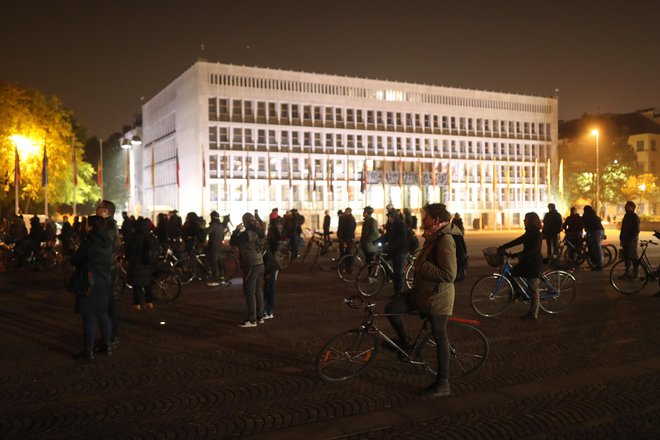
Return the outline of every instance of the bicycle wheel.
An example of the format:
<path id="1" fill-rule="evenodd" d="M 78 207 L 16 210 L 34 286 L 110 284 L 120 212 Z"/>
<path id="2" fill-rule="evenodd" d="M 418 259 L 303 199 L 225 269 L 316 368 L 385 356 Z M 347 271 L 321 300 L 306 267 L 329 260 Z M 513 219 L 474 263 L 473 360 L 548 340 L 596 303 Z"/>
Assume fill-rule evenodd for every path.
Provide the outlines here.
<path id="1" fill-rule="evenodd" d="M 53 269 L 57 266 L 58 260 L 58 255 L 53 249 L 49 248 L 45 248 L 40 251 L 36 257 L 39 270 L 48 271 Z"/>
<path id="2" fill-rule="evenodd" d="M 455 322 L 450 320 L 447 328 L 449 344 L 449 378 L 456 378 L 472 373 L 482 366 L 488 357 L 489 350 L 489 346 L 485 335 L 478 329 L 470 325 Z M 430 331 L 424 338 L 417 353 L 421 359 L 425 364 L 424 366 L 430 374 L 436 375 L 438 366 L 436 342 Z"/>
<path id="3" fill-rule="evenodd" d="M 152 292 L 155 300 L 160 303 L 167 303 L 175 300 L 181 294 L 181 283 L 174 271 L 168 270 L 159 270 L 153 274 L 152 279 L 153 283 Z"/>
<path id="4" fill-rule="evenodd" d="M 314 238 L 310 238 L 305 248 L 302 259 L 302 262 L 306 262 L 305 261 L 307 257 L 310 253 L 310 251 L 314 242 Z"/>
<path id="5" fill-rule="evenodd" d="M 405 285 L 409 291 L 412 288 L 414 284 L 414 264 L 411 262 L 404 267 L 404 279 Z"/>
<path id="6" fill-rule="evenodd" d="M 239 268 L 239 263 L 237 257 L 232 253 L 226 253 L 222 255 L 224 267 L 224 275 L 226 282 L 238 276 Z"/>
<path id="7" fill-rule="evenodd" d="M 602 266 L 603 268 L 607 266 L 612 263 L 612 255 L 610 249 L 606 247 L 601 247 L 601 258 Z M 591 256 L 587 254 L 586 256 L 586 260 L 589 266 L 592 270 L 595 266 L 594 262 L 592 260 Z"/>
<path id="8" fill-rule="evenodd" d="M 334 337 L 327 342 L 317 355 L 315 364 L 317 373 L 321 379 L 331 382 L 342 381 L 355 377 L 367 368 L 376 357 L 378 355 L 380 347 L 376 336 L 364 330 L 352 330 L 340 334 Z"/>
<path id="9" fill-rule="evenodd" d="M 364 261 L 358 256 L 350 254 L 347 254 L 340 258 L 337 264 L 337 272 L 341 280 L 348 282 L 353 282 L 357 279 L 357 274 L 364 265 Z"/>
<path id="10" fill-rule="evenodd" d="M 177 261 L 174 267 L 174 270 L 182 284 L 188 284 L 194 279 L 195 275 L 195 265 L 190 257 L 186 257 Z"/>
<path id="11" fill-rule="evenodd" d="M 610 282 L 614 289 L 621 293 L 629 295 L 640 292 L 644 288 L 648 281 L 648 273 L 646 267 L 640 264 L 636 274 L 632 274 L 626 271 L 624 260 L 620 260 L 614 264 L 610 272 Z"/>
<path id="12" fill-rule="evenodd" d="M 470 300 L 473 310 L 478 314 L 485 317 L 493 317 L 500 314 L 511 304 L 513 297 L 513 288 L 510 281 L 501 275 L 497 274 L 492 274 L 481 278 L 473 285 L 470 295 Z"/>
<path id="13" fill-rule="evenodd" d="M 367 297 L 373 296 L 379 293 L 382 289 L 385 283 L 387 276 L 384 267 L 378 263 L 369 263 L 360 270 L 356 278 L 356 287 L 360 294 Z"/>
<path id="14" fill-rule="evenodd" d="M 316 258 L 316 263 L 322 271 L 330 271 L 334 270 L 337 266 L 339 258 L 339 251 L 336 245 L 331 243 L 321 248 Z"/>
<path id="15" fill-rule="evenodd" d="M 618 253 L 619 253 L 618 249 L 615 245 L 610 243 L 611 244 L 605 244 L 604 247 L 607 247 L 610 251 L 612 255 L 612 262 L 613 262 L 617 261 L 619 257 Z"/>
<path id="16" fill-rule="evenodd" d="M 574 300 L 576 293 L 576 281 L 573 275 L 564 271 L 556 270 L 544 274 L 539 285 L 540 301 L 540 308 L 546 312 L 552 314 L 560 313 L 568 308 Z"/>

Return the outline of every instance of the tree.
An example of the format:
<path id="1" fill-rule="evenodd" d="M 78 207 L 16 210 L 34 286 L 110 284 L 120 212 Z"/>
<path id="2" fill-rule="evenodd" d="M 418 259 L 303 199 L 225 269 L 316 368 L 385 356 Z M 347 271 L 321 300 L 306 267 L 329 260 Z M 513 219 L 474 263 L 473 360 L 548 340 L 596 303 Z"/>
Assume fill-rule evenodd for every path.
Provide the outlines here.
<path id="1" fill-rule="evenodd" d="M 656 181 L 657 179 L 655 175 L 648 173 L 644 174 L 629 176 L 624 186 L 621 189 L 621 193 L 629 200 L 635 201 L 636 200 L 642 201 L 646 199 L 653 199 L 658 192 L 658 189 Z"/>
<path id="2" fill-rule="evenodd" d="M 76 203 L 99 199 L 99 189 L 93 179 L 94 171 L 91 165 L 83 160 L 83 149 L 84 129 L 77 125 L 72 113 L 66 109 L 57 97 L 46 97 L 36 89 L 21 87 L 15 84 L 3 82 L 0 85 L 0 176 L 4 176 L 5 191 L 0 196 L 0 202 L 9 205 L 14 198 L 14 193 L 8 189 L 14 187 L 14 165 L 17 134 L 27 141 L 19 148 L 21 178 L 19 192 L 24 212 L 28 210 L 31 203 L 43 203 L 45 190 L 42 186 L 42 169 L 44 149 L 48 152 L 48 203 L 72 204 L 74 191 L 73 177 L 74 173 L 73 157 L 75 148 L 78 176 L 78 183 L 76 191 Z"/>

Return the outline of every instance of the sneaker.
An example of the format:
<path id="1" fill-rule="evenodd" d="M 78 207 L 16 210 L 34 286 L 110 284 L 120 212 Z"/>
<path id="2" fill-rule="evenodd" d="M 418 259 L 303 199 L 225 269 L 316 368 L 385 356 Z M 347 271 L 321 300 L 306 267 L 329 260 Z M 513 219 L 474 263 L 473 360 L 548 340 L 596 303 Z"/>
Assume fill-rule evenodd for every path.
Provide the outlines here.
<path id="1" fill-rule="evenodd" d="M 263 324 L 265 322 L 263 316 L 261 319 L 260 317 L 257 321 L 258 324 Z"/>
<path id="2" fill-rule="evenodd" d="M 267 319 L 273 319 L 274 317 L 275 316 L 271 313 L 266 313 L 268 314 L 265 314 L 263 318 L 264 320 Z"/>
<path id="3" fill-rule="evenodd" d="M 112 354 L 112 350 L 111 345 L 107 345 L 103 344 L 104 345 L 101 345 L 98 351 L 102 354 L 110 355 Z"/>
<path id="4" fill-rule="evenodd" d="M 239 328 L 240 327 L 246 328 L 257 327 L 257 323 L 256 322 L 252 322 L 248 320 L 241 324 L 239 324 Z"/>
<path id="5" fill-rule="evenodd" d="M 154 308 L 154 304 L 152 303 L 146 303 L 145 306 L 147 309 L 152 309 Z"/>
<path id="6" fill-rule="evenodd" d="M 220 285 L 220 284 L 221 283 L 213 281 L 215 282 L 209 282 L 208 281 L 207 286 L 212 287 L 216 287 Z"/>
<path id="7" fill-rule="evenodd" d="M 139 304 L 133 304 L 132 306 L 133 310 L 139 311 L 140 309 L 141 311 L 141 305 Z"/>

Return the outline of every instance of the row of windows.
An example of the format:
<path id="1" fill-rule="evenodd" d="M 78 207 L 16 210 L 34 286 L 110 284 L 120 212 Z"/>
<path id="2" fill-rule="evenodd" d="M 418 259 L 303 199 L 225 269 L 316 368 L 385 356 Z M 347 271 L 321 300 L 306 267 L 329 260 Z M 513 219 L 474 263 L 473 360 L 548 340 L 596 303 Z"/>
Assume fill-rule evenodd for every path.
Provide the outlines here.
<path id="1" fill-rule="evenodd" d="M 644 140 L 638 140 L 636 143 L 636 151 L 645 151 L 646 149 Z M 651 138 L 650 143 L 650 151 L 656 151 L 656 140 Z"/>
<path id="2" fill-rule="evenodd" d="M 210 97 L 208 101 L 209 121 L 255 122 L 294 125 L 314 125 L 328 127 L 375 129 L 393 131 L 455 131 L 495 135 L 526 136 L 550 138 L 552 124 L 541 122 L 517 121 L 442 115 L 349 108 L 345 107 L 311 105 L 292 103 L 257 101 Z"/>
<path id="3" fill-rule="evenodd" d="M 307 179 L 339 179 L 354 180 L 359 179 L 365 167 L 364 159 L 332 158 L 269 157 L 265 156 L 254 157 L 235 154 L 221 155 L 209 154 L 209 178 L 269 178 L 284 178 Z M 367 160 L 367 171 L 381 170 L 408 173 L 412 172 L 423 173 L 426 181 L 432 181 L 433 166 L 437 177 L 451 169 L 450 176 L 445 176 L 445 180 L 450 179 L 457 182 L 463 182 L 485 184 L 507 184 L 507 168 L 508 170 L 508 184 L 530 184 L 546 182 L 547 170 L 545 164 L 533 165 L 504 165 L 484 163 L 446 163 L 415 162 Z M 494 174 L 497 178 L 493 179 Z"/>
<path id="4" fill-rule="evenodd" d="M 432 94 L 428 93 L 410 92 L 393 89 L 380 89 L 313 82 L 289 80 L 261 77 L 253 77 L 211 73 L 208 78 L 209 84 L 233 87 L 252 88 L 312 94 L 319 94 L 393 102 L 410 102 L 500 110 L 550 114 L 552 109 L 549 104 L 534 104 L 495 100 Z"/>
<path id="5" fill-rule="evenodd" d="M 357 135 L 340 132 L 329 133 L 325 132 L 274 130 L 219 126 L 210 126 L 209 131 L 209 150 L 250 150 L 263 151 L 270 150 L 341 154 L 401 156 L 410 157 L 451 157 L 462 158 L 466 157 L 503 158 L 530 158 L 547 159 L 547 145 L 543 144 L 478 141 L 454 139 L 441 139 L 429 137 Z"/>

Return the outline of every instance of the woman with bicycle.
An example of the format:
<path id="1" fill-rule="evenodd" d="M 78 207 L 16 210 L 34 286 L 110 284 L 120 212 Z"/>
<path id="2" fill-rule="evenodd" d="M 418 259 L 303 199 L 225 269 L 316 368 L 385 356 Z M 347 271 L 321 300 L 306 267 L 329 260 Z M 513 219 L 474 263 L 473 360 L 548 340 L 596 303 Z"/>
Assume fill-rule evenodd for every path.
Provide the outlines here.
<path id="1" fill-rule="evenodd" d="M 423 396 L 434 397 L 445 397 L 450 395 L 450 387 L 448 379 L 449 361 L 449 347 L 447 333 L 447 324 L 449 316 L 453 314 L 455 291 L 453 283 L 457 272 L 456 245 L 452 235 L 462 235 L 460 229 L 450 223 L 451 215 L 444 204 L 435 203 L 424 206 L 422 210 L 422 224 L 424 243 L 419 255 L 415 262 L 415 285 L 413 291 L 398 296 L 386 306 L 385 312 L 389 314 L 403 314 L 418 310 L 429 317 L 433 336 L 436 342 L 438 365 L 436 380 L 423 391 Z M 407 351 L 410 347 L 410 341 L 405 330 L 401 316 L 387 316 L 398 336 L 397 345 Z"/>
<path id="2" fill-rule="evenodd" d="M 542 245 L 543 239 L 540 231 L 542 227 L 540 217 L 534 212 L 528 212 L 524 218 L 525 233 L 521 236 L 499 247 L 497 250 L 503 253 L 507 249 L 522 244 L 523 250 L 511 256 L 518 258 L 519 262 L 512 270 L 512 275 L 515 276 L 525 278 L 529 286 L 531 295 L 531 305 L 530 312 L 522 318 L 536 320 L 538 316 L 540 302 L 539 287 L 540 279 L 542 268 Z"/>

